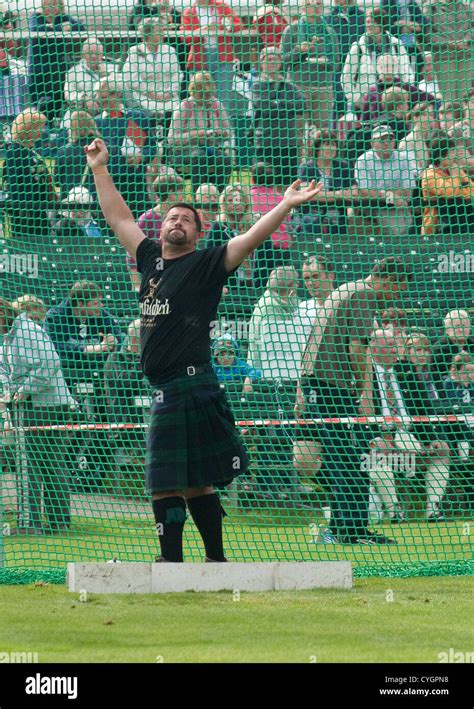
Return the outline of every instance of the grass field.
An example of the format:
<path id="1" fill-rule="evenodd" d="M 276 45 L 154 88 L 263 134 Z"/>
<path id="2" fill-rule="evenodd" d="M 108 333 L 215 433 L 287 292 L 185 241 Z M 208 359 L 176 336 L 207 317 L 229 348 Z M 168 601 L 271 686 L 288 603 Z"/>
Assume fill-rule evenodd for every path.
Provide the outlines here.
<path id="1" fill-rule="evenodd" d="M 69 593 L 61 586 L 42 584 L 19 587 L 0 586 L 1 648 L 3 652 L 37 651 L 39 661 L 76 663 L 91 662 L 272 662 L 321 663 L 352 662 L 357 663 L 438 662 L 438 654 L 453 648 L 458 652 L 472 652 L 472 579 L 446 577 L 441 578 L 389 579 L 360 579 L 351 591 L 324 590 L 300 592 L 242 593 L 236 602 L 232 593 L 110 596 L 90 595 L 86 602 L 80 602 L 78 595 Z"/>

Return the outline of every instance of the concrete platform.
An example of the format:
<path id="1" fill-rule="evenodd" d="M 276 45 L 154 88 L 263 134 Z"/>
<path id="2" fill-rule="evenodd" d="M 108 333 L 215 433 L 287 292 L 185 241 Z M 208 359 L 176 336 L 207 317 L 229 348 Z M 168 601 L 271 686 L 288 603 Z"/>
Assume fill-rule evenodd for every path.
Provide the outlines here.
<path id="1" fill-rule="evenodd" d="M 127 562 L 123 563 L 69 563 L 67 575 L 68 591 L 76 593 L 83 591 L 99 594 L 130 593 L 170 593 L 190 591 L 200 592 L 225 591 L 260 592 L 278 590 L 300 590 L 322 588 L 353 588 L 352 563 L 344 561 L 339 562 L 289 562 L 267 563 L 263 562 L 247 563 L 229 562 L 224 564 L 212 563 L 186 563 L 180 564 Z"/>

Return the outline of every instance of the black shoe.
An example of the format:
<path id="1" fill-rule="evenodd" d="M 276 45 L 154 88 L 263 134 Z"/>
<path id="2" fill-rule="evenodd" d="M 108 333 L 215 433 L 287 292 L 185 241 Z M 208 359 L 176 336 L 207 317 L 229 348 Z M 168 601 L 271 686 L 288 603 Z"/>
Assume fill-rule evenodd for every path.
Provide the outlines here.
<path id="1" fill-rule="evenodd" d="M 205 563 L 222 563 L 227 562 L 227 559 L 223 559 L 219 561 L 212 559 L 208 557 L 205 557 Z"/>
<path id="2" fill-rule="evenodd" d="M 401 514 L 395 514 L 393 517 L 389 518 L 389 522 L 393 524 L 402 524 L 406 522 L 406 521 L 403 515 Z"/>
<path id="3" fill-rule="evenodd" d="M 428 516 L 427 518 L 427 522 L 430 523 L 444 522 L 446 520 L 444 516 L 441 512 L 437 512 L 439 513 L 434 513 Z"/>

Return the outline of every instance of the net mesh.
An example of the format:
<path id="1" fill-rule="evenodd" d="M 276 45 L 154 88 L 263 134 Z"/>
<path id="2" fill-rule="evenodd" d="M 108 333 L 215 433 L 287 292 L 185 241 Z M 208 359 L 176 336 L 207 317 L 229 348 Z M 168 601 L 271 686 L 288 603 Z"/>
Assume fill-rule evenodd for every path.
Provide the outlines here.
<path id="1" fill-rule="evenodd" d="M 218 247 L 249 228 L 282 201 L 285 190 L 296 179 L 321 185 L 313 201 L 294 207 L 281 224 L 230 276 L 209 331 L 212 364 L 248 453 L 249 467 L 218 493 L 227 512 L 223 531 L 228 558 L 236 561 L 353 560 L 356 575 L 466 574 L 472 572 L 471 520 L 474 489 L 474 336 L 470 333 L 473 305 L 474 157 L 473 9 L 461 0 L 360 1 L 344 0 L 261 1 L 179 0 L 100 2 L 45 0 L 41 3 L 14 0 L 0 4 L 0 119 L 3 127 L 0 253 L 0 380 L 1 386 L 0 583 L 61 582 L 69 561 L 152 561 L 160 548 L 143 475 L 152 387 L 142 373 L 138 343 L 140 272 L 105 220 L 84 148 L 97 136 L 109 146 L 109 171 L 146 237 L 158 242 L 165 213 L 172 203 L 187 201 L 198 209 L 204 226 L 196 249 Z M 202 540 L 190 518 L 184 532 L 185 560 L 203 560 Z M 378 293 L 375 309 L 362 304 L 367 289 Z"/>

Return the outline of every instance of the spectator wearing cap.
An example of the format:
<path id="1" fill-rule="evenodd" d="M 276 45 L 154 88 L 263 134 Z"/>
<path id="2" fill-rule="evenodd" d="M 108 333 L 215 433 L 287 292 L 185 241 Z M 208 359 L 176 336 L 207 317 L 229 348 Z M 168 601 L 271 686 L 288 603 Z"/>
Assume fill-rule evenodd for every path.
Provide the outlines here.
<path id="1" fill-rule="evenodd" d="M 185 185 L 184 181 L 180 176 L 175 173 L 159 175 L 153 182 L 153 190 L 155 206 L 143 213 L 139 218 L 138 225 L 145 236 L 155 242 L 160 243 L 160 233 L 163 218 L 173 204 L 183 200 Z M 141 283 L 141 277 L 137 269 L 136 259 L 127 252 L 127 266 L 129 270 L 133 287 L 138 293 Z"/>
<path id="2" fill-rule="evenodd" d="M 143 20 L 139 27 L 140 32 L 143 38 L 143 43 L 130 47 L 128 54 L 122 69 L 122 84 L 127 106 L 140 110 L 160 129 L 162 139 L 166 135 L 173 110 L 180 97 L 180 90 L 182 77 L 176 50 L 164 40 L 164 27 L 160 24 L 160 19 L 151 17 Z"/>
<path id="3" fill-rule="evenodd" d="M 420 90 L 414 83 L 406 82 L 402 81 L 400 77 L 401 69 L 401 62 L 399 57 L 391 54 L 379 55 L 376 62 L 377 80 L 369 89 L 362 101 L 361 115 L 362 121 L 374 120 L 378 118 L 382 112 L 382 94 L 388 89 L 392 87 L 398 87 L 407 93 L 407 110 L 411 110 L 418 102 L 426 102 L 435 103 L 435 95 Z"/>
<path id="4" fill-rule="evenodd" d="M 472 336 L 471 319 L 467 310 L 461 309 L 455 309 L 448 312 L 444 318 L 444 335 L 435 346 L 433 352 L 433 361 L 432 368 L 435 379 L 439 382 L 448 376 L 450 367 L 456 355 L 461 354 L 468 354 L 474 358 L 474 334 Z"/>
<path id="5" fill-rule="evenodd" d="M 417 171 L 415 154 L 397 150 L 395 135 L 388 125 L 379 125 L 373 129 L 371 136 L 371 149 L 358 158 L 354 172 L 354 178 L 359 190 L 367 190 L 370 198 L 375 199 L 380 205 L 374 214 L 378 219 L 383 234 L 398 237 L 408 232 L 411 222 L 411 214 L 409 208 L 409 202 L 416 184 Z"/>
<path id="6" fill-rule="evenodd" d="M 17 476 L 25 475 L 23 482 L 25 498 L 19 500 L 17 534 L 40 534 L 46 530 L 55 533 L 65 532 L 70 528 L 71 520 L 70 495 L 70 458 L 69 451 L 71 434 L 67 430 L 67 424 L 73 423 L 72 417 L 77 404 L 66 383 L 58 354 L 51 339 L 42 327 L 45 313 L 44 303 L 37 298 L 34 318 L 25 298 L 19 299 L 17 317 L 11 321 L 4 338 L 4 354 L 8 370 L 8 382 L 14 425 L 26 429 L 24 437 L 24 449 L 20 451 L 20 466 L 17 470 Z M 44 527 L 43 512 L 47 519 L 48 526 Z M 64 426 L 66 430 L 53 428 L 59 426 Z M 0 302 L 0 324 L 2 307 Z"/>
<path id="7" fill-rule="evenodd" d="M 65 198 L 61 200 L 58 217 L 53 223 L 47 256 L 50 272 L 49 279 L 54 273 L 55 287 L 59 292 L 68 286 L 75 279 L 93 277 L 102 283 L 106 283 L 108 272 L 107 262 L 110 261 L 110 249 L 100 222 L 93 216 L 97 205 L 96 199 L 85 186 L 72 187 Z"/>
<path id="8" fill-rule="evenodd" d="M 474 181 L 468 175 L 463 165 L 464 155 L 460 155 L 460 151 L 455 142 L 444 131 L 439 131 L 433 135 L 429 144 L 430 152 L 430 166 L 424 170 L 421 176 L 421 184 L 423 199 L 426 205 L 423 216 L 422 235 L 429 235 L 440 233 L 448 236 L 454 234 L 471 234 L 474 227 Z"/>
<path id="9" fill-rule="evenodd" d="M 365 206 L 371 203 L 370 219 L 371 227 L 376 219 L 383 235 L 397 237 L 408 232 L 412 219 L 409 203 L 416 184 L 417 169 L 414 153 L 402 152 L 395 149 L 396 142 L 394 133 L 390 127 L 382 124 L 375 127 L 371 134 L 371 149 L 359 156 L 355 165 L 354 174 L 355 187 L 339 190 L 323 191 L 311 200 L 320 204 L 345 205 L 352 204 Z"/>
<path id="10" fill-rule="evenodd" d="M 250 393 L 252 390 L 252 382 L 261 377 L 260 371 L 249 365 L 242 356 L 240 344 L 229 332 L 216 337 L 212 345 L 213 367 L 219 382 L 227 387 L 230 385 L 237 385 L 241 393 Z"/>
<path id="11" fill-rule="evenodd" d="M 398 76 L 402 82 L 411 84 L 413 80 L 413 74 L 407 53 L 401 41 L 388 32 L 388 14 L 380 8 L 366 11 L 366 30 L 359 40 L 352 45 L 345 59 L 341 80 L 348 106 L 352 110 L 361 108 L 364 96 L 369 92 L 371 86 L 377 84 L 377 60 L 379 56 L 390 54 L 399 59 Z"/>
<path id="12" fill-rule="evenodd" d="M 281 50 L 286 77 L 292 83 L 304 94 L 309 124 L 317 129 L 327 129 L 332 119 L 334 107 L 334 74 L 338 70 L 340 58 L 338 39 L 334 30 L 323 16 L 324 11 L 323 0 L 302 0 L 300 18 L 286 28 L 282 37 Z"/>
<path id="13" fill-rule="evenodd" d="M 431 103 L 424 102 L 416 105 L 410 115 L 412 123 L 412 130 L 400 142 L 397 149 L 415 154 L 417 168 L 420 172 L 427 167 L 430 161 L 430 153 L 428 145 L 437 127 L 434 105 Z"/>

